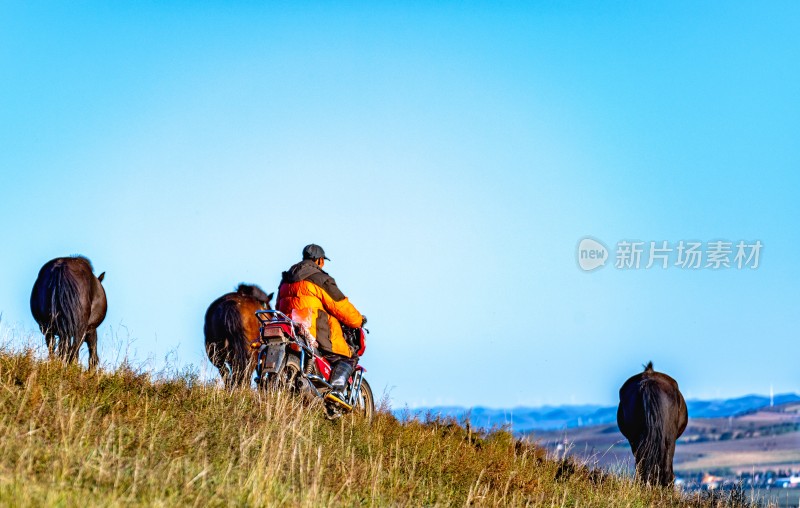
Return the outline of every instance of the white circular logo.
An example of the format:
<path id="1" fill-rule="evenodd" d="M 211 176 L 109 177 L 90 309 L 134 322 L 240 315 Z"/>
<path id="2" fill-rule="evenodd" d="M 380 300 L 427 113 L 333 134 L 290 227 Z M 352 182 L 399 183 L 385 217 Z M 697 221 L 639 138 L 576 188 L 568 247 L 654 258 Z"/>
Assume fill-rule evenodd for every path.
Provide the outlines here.
<path id="1" fill-rule="evenodd" d="M 608 257 L 608 248 L 601 242 L 590 237 L 585 237 L 578 243 L 577 258 L 578 264 L 581 269 L 588 272 L 604 266 Z"/>

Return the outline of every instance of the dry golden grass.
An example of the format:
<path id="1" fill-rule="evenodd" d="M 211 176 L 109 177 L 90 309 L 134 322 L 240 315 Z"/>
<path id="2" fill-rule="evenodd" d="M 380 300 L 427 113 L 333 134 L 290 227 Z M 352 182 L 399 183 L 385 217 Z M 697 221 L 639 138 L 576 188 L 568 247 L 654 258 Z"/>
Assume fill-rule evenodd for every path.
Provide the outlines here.
<path id="1" fill-rule="evenodd" d="M 399 422 L 384 408 L 371 424 L 353 416 L 332 423 L 324 419 L 318 404 L 305 405 L 286 394 L 262 394 L 250 390 L 224 391 L 189 374 L 157 378 L 124 366 L 112 372 L 89 373 L 82 368 L 38 359 L 32 350 L 3 350 L 0 359 L 0 505 L 121 506 L 541 506 L 722 506 L 717 502 L 686 499 L 667 489 L 648 489 L 637 486 L 630 479 L 594 471 L 576 464 L 547 459 L 541 450 L 500 431 L 478 436 L 450 422 Z"/>

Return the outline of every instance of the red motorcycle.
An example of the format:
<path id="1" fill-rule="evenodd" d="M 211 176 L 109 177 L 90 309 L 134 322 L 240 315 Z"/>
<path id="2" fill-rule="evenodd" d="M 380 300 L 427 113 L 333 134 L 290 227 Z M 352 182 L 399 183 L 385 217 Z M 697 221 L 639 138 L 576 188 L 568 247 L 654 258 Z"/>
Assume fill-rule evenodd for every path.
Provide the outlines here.
<path id="1" fill-rule="evenodd" d="M 328 418 L 334 419 L 352 411 L 371 419 L 375 411 L 373 393 L 364 375 L 365 369 L 360 365 L 356 365 L 343 393 L 345 401 L 326 396 L 332 389 L 330 378 L 332 369 L 330 363 L 320 355 L 316 347 L 316 342 L 303 326 L 276 310 L 260 310 L 255 313 L 260 323 L 260 336 L 256 368 L 256 382 L 258 386 L 276 389 L 287 389 L 295 393 L 309 393 L 324 400 Z M 342 327 L 346 339 L 356 352 L 357 357 L 361 357 L 365 351 L 367 329 Z"/>

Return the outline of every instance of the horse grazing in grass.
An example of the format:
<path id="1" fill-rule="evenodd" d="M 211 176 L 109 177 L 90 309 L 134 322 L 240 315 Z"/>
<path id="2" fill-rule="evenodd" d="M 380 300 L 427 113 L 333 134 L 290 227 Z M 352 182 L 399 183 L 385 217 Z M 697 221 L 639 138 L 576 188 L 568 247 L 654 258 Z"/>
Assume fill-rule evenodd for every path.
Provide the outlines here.
<path id="1" fill-rule="evenodd" d="M 87 258 L 80 256 L 55 258 L 41 268 L 32 290 L 30 302 L 32 314 L 45 338 L 50 356 L 57 355 L 67 362 L 77 361 L 81 345 L 86 342 L 89 352 L 89 368 L 95 368 L 99 361 L 97 353 L 97 328 L 104 320 L 107 310 L 106 294 L 101 283 L 104 279 L 105 271 L 98 277 L 94 277 L 92 265 Z"/>
<path id="2" fill-rule="evenodd" d="M 249 345 L 254 341 L 258 340 L 260 324 L 254 313 L 259 310 L 272 308 L 270 303 L 275 293 L 267 294 L 255 285 L 240 284 L 235 292 L 225 294 L 211 303 L 206 312 L 204 330 L 206 352 L 212 364 L 219 369 L 220 374 L 227 387 L 246 386 L 249 382 L 255 367 L 256 351 Z"/>
<path id="3" fill-rule="evenodd" d="M 652 362 L 649 362 L 643 372 L 628 379 L 620 389 L 620 401 L 617 414 L 617 421 L 619 429 L 629 442 L 635 459 L 637 478 L 644 483 L 651 485 L 669 486 L 674 483 L 673 462 L 676 440 L 685 430 L 688 420 L 688 416 L 686 404 L 675 380 L 667 375 L 653 370 Z"/>

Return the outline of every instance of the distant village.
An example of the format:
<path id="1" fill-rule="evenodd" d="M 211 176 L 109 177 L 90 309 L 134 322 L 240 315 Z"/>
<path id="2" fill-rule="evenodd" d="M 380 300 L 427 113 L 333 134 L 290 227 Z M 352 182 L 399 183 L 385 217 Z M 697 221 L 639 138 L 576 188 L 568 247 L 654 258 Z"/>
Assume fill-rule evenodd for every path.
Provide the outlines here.
<path id="1" fill-rule="evenodd" d="M 707 472 L 681 475 L 676 475 L 675 485 L 685 490 L 715 490 L 722 489 L 727 490 L 741 487 L 747 489 L 800 489 L 800 469 L 793 469 L 783 469 L 748 472 L 744 472 L 738 475 L 722 475 L 718 476 Z"/>

